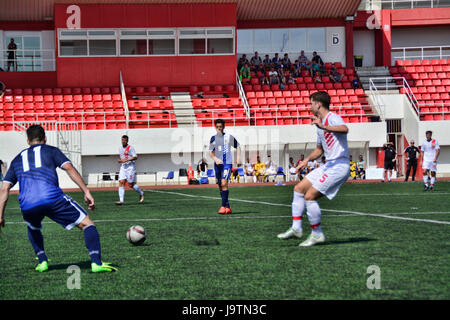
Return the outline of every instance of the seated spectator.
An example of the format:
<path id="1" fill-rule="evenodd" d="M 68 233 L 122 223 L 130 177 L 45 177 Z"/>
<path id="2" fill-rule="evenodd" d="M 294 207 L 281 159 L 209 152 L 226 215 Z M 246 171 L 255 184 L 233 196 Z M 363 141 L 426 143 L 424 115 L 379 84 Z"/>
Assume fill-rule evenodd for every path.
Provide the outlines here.
<path id="1" fill-rule="evenodd" d="M 205 159 L 204 158 L 200 160 L 197 166 L 198 179 L 199 178 L 204 177 L 208 176 L 207 175 L 208 166 Z"/>
<path id="2" fill-rule="evenodd" d="M 251 58 L 250 63 L 252 67 L 255 67 L 260 65 L 261 63 L 262 65 L 262 60 L 260 56 L 259 57 L 258 52 L 255 52 L 254 56 Z"/>
<path id="3" fill-rule="evenodd" d="M 303 69 L 309 69 L 309 66 L 310 62 L 306 56 L 305 55 L 303 50 L 302 49 L 300 56 L 299 55 L 298 60 L 300 64 L 300 68 Z"/>
<path id="4" fill-rule="evenodd" d="M 319 164 L 319 167 L 323 167 L 326 163 L 326 159 L 324 155 L 323 157 L 322 155 L 321 160 Z"/>
<path id="5" fill-rule="evenodd" d="M 272 66 L 272 60 L 268 57 L 270 56 L 266 54 L 265 57 L 264 61 L 263 59 L 263 64 L 265 68 L 270 68 L 271 64 Z"/>
<path id="6" fill-rule="evenodd" d="M 254 166 L 255 172 L 255 174 L 257 178 L 257 182 L 264 182 L 268 176 L 266 172 L 266 167 L 265 163 L 260 161 L 260 157 L 258 155 L 257 157 L 257 161 Z"/>
<path id="7" fill-rule="evenodd" d="M 246 54 L 243 54 L 241 58 L 239 59 L 238 63 L 238 67 L 239 71 L 246 63 L 249 63 L 248 59 L 246 58 Z"/>
<path id="8" fill-rule="evenodd" d="M 298 172 L 299 180 L 301 180 L 305 177 L 303 176 L 309 173 L 308 167 L 305 167 L 304 169 Z M 300 158 L 297 162 L 296 166 L 298 167 L 299 164 L 304 161 L 304 154 L 301 154 Z"/>
<path id="9" fill-rule="evenodd" d="M 312 63 L 313 62 L 315 61 L 317 65 L 318 65 L 321 71 L 323 71 L 324 65 L 324 63 L 320 56 L 320 54 L 319 56 L 315 50 L 313 53 Z"/>
<path id="10" fill-rule="evenodd" d="M 291 158 L 290 156 L 289 161 L 289 179 L 287 180 L 292 181 L 296 181 L 298 176 L 296 167 L 297 167 L 292 156 Z"/>
<path id="11" fill-rule="evenodd" d="M 279 84 L 278 73 L 273 66 L 272 66 L 268 74 L 269 78 L 270 84 Z"/>
<path id="12" fill-rule="evenodd" d="M 254 167 L 254 165 L 252 165 L 248 157 L 247 158 L 247 162 L 245 164 L 244 168 L 244 172 L 246 176 L 249 176 L 253 177 L 253 182 L 255 183 L 257 182 Z"/>
<path id="13" fill-rule="evenodd" d="M 352 84 L 353 88 L 356 89 L 360 88 L 360 87 L 358 79 L 354 78 L 356 79 L 353 79 Z"/>
<path id="14" fill-rule="evenodd" d="M 234 183 L 235 182 L 239 183 L 240 181 L 240 176 L 237 168 L 232 168 L 231 181 L 232 182 Z"/>
<path id="15" fill-rule="evenodd" d="M 320 72 L 320 68 L 318 64 L 314 61 L 312 61 L 310 67 L 310 71 L 311 77 L 313 77 L 314 78 L 316 73 Z"/>
<path id="16" fill-rule="evenodd" d="M 358 177 L 361 179 L 365 179 L 365 163 L 362 155 L 359 155 L 359 160 L 356 162 L 357 170 Z"/>
<path id="17" fill-rule="evenodd" d="M 340 82 L 342 79 L 342 74 L 339 73 L 335 67 L 334 66 L 331 70 L 329 75 L 331 80 L 336 83 L 336 82 Z"/>
<path id="18" fill-rule="evenodd" d="M 240 73 L 240 78 L 241 82 L 246 83 L 250 82 L 251 75 L 250 68 L 248 63 L 245 63 L 243 67 L 241 68 Z"/>
<path id="19" fill-rule="evenodd" d="M 352 156 L 351 154 L 349 159 L 350 163 L 350 177 L 354 180 L 356 180 L 357 172 L 357 167 L 356 162 L 352 160 Z"/>
<path id="20" fill-rule="evenodd" d="M 299 60 L 296 60 L 294 64 L 292 65 L 293 67 L 292 73 L 293 77 L 298 78 L 296 77 L 301 77 L 301 72 L 302 68 L 301 67 L 301 62 L 300 64 Z"/>
<path id="21" fill-rule="evenodd" d="M 271 160 L 271 156 L 269 154 L 268 158 L 268 162 L 266 164 L 266 169 L 267 167 L 266 174 L 269 176 L 278 174 L 277 173 L 277 168 L 275 163 Z"/>
<path id="22" fill-rule="evenodd" d="M 276 67 L 278 65 L 280 60 L 281 60 L 278 55 L 278 53 L 275 53 L 275 55 L 273 59 L 272 60 L 272 65 L 273 63 Z"/>
<path id="23" fill-rule="evenodd" d="M 314 80 L 315 83 L 320 83 L 322 82 L 321 75 L 320 71 L 316 72 L 316 73 L 313 80 Z"/>
<path id="24" fill-rule="evenodd" d="M 3 97 L 5 93 L 6 87 L 6 85 L 2 82 L 0 80 L 0 97 Z"/>
<path id="25" fill-rule="evenodd" d="M 285 53 L 284 56 L 283 60 L 282 58 L 282 64 L 286 67 L 284 68 L 290 69 L 291 67 L 291 62 L 289 58 L 287 53 Z"/>

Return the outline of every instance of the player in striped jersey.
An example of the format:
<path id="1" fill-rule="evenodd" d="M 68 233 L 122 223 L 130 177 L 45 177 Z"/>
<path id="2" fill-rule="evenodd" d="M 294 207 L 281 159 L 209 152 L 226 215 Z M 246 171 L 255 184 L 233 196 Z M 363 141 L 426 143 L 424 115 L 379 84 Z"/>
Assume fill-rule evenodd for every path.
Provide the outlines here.
<path id="1" fill-rule="evenodd" d="M 101 262 L 101 249 L 99 235 L 93 221 L 89 217 L 84 209 L 69 197 L 63 193 L 59 186 L 56 168 L 58 167 L 66 171 L 70 178 L 77 184 L 84 194 L 84 200 L 92 211 L 95 207 L 95 203 L 93 198 L 80 175 L 66 156 L 57 148 L 46 144 L 45 130 L 40 125 L 32 125 L 27 130 L 28 143 L 30 147 L 22 151 L 11 163 L 0 190 L 0 229 L 5 226 L 4 213 L 10 189 L 18 182 L 20 187 L 19 202 L 24 220 L 27 224 L 28 236 L 39 262 L 35 270 L 41 272 L 48 271 L 48 260 L 44 248 L 44 242 L 41 230 L 42 226 L 41 222 L 46 216 L 69 230 L 76 226 L 83 230 L 85 241 L 91 260 L 91 272 L 109 272 L 117 270 L 109 264 Z"/>
<path id="2" fill-rule="evenodd" d="M 323 154 L 325 154 L 326 164 L 312 171 L 300 182 L 294 187 L 294 196 L 292 204 L 292 210 L 293 222 L 291 227 L 285 232 L 278 235 L 279 239 L 287 239 L 293 237 L 302 237 L 302 218 L 303 212 L 306 206 L 307 216 L 312 228 L 312 234 L 299 246 L 311 246 L 325 241 L 325 237 L 320 226 L 321 222 L 321 211 L 319 206 L 317 200 L 324 195 L 331 200 L 337 195 L 339 189 L 349 176 L 349 154 L 347 140 L 348 128 L 342 118 L 338 115 L 329 111 L 330 97 L 327 92 L 321 91 L 313 93 L 310 97 L 311 103 L 311 109 L 314 116 L 312 124 L 316 125 L 317 129 L 317 145 L 313 152 L 297 166 L 297 171 L 304 169 L 309 161 L 317 159 Z"/>

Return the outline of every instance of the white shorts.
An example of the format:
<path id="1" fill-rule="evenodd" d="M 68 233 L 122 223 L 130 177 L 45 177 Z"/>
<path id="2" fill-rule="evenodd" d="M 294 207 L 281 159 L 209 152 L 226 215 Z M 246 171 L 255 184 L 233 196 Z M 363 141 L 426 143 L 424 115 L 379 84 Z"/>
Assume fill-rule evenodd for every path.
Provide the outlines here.
<path id="1" fill-rule="evenodd" d="M 437 162 L 429 161 L 423 161 L 422 165 L 422 169 L 427 170 L 432 172 L 436 172 L 437 170 Z"/>
<path id="2" fill-rule="evenodd" d="M 129 184 L 130 183 L 135 183 L 136 181 L 136 170 L 135 166 L 131 166 L 127 167 L 122 166 L 120 169 L 119 174 L 119 181 L 122 180 L 127 180 Z"/>
<path id="3" fill-rule="evenodd" d="M 306 177 L 312 184 L 314 188 L 331 200 L 336 196 L 340 188 L 347 180 L 349 176 L 350 171 L 350 167 L 349 162 L 345 161 L 346 162 L 327 162 L 325 165 L 315 169 L 309 173 Z"/>

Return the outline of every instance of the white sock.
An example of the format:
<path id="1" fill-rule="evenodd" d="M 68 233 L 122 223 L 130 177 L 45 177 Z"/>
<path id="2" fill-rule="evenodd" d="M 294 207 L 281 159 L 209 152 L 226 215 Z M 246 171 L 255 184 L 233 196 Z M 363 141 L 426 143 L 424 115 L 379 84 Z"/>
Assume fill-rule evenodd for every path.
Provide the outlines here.
<path id="1" fill-rule="evenodd" d="M 253 182 L 256 183 L 257 181 L 257 177 L 255 176 L 253 176 Z"/>
<path id="2" fill-rule="evenodd" d="M 391 172 L 388 171 L 387 175 L 388 179 L 388 181 L 391 181 Z"/>
<path id="3" fill-rule="evenodd" d="M 428 175 L 424 175 L 423 178 L 424 184 L 427 185 L 428 185 L 428 181 L 429 179 Z"/>
<path id="4" fill-rule="evenodd" d="M 124 200 L 125 188 L 123 187 L 119 187 L 118 190 L 119 196 L 119 200 L 120 202 L 124 202 Z"/>
<path id="5" fill-rule="evenodd" d="M 321 211 L 317 201 L 313 200 L 314 201 L 306 201 L 307 214 L 309 222 L 313 229 L 312 231 L 313 235 L 317 237 L 321 235 L 322 234 L 322 230 L 320 226 L 321 220 Z"/>
<path id="6" fill-rule="evenodd" d="M 431 184 L 430 182 L 431 186 L 434 186 L 436 179 L 435 177 L 431 177 Z"/>
<path id="7" fill-rule="evenodd" d="M 143 192 L 142 192 L 137 184 L 136 183 L 133 187 L 134 190 L 142 196 L 143 194 Z"/>
<path id="8" fill-rule="evenodd" d="M 305 206 L 304 194 L 299 193 L 295 191 L 294 190 L 294 195 L 292 205 L 292 215 L 293 219 L 292 228 L 296 231 L 302 231 L 302 217 Z"/>

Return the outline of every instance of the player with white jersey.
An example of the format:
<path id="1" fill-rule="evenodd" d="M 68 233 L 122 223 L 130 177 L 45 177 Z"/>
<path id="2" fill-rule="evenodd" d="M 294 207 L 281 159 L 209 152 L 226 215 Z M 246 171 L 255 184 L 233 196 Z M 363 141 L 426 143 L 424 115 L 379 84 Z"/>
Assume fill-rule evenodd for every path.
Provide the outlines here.
<path id="1" fill-rule="evenodd" d="M 314 116 L 312 123 L 317 126 L 317 146 L 310 155 L 298 164 L 297 171 L 305 168 L 309 161 L 317 159 L 324 154 L 326 159 L 326 163 L 312 171 L 300 182 L 295 186 L 292 207 L 293 225 L 287 231 L 278 235 L 279 239 L 287 239 L 293 237 L 299 238 L 303 235 L 302 230 L 302 217 L 304 209 L 306 208 L 308 219 L 312 228 L 312 232 L 308 239 L 301 243 L 300 246 L 311 246 L 325 241 L 324 235 L 321 229 L 321 211 L 319 206 L 317 200 L 324 195 L 331 200 L 336 196 L 340 188 L 349 177 L 349 154 L 347 140 L 348 128 L 342 118 L 338 115 L 329 111 L 330 97 L 327 92 L 319 91 L 314 93 L 310 96 L 311 104 L 311 109 Z"/>
<path id="2" fill-rule="evenodd" d="M 423 173 L 424 191 L 430 190 L 431 191 L 433 190 L 436 179 L 437 164 L 437 160 L 440 152 L 440 147 L 438 142 L 434 139 L 432 139 L 432 131 L 426 131 L 426 140 L 422 143 L 420 153 L 421 151 L 421 157 Z M 430 176 L 430 172 L 431 174 L 431 179 Z"/>
<path id="3" fill-rule="evenodd" d="M 125 135 L 122 138 L 122 146 L 119 147 L 119 156 L 118 163 L 121 163 L 119 174 L 119 186 L 118 190 L 119 196 L 119 200 L 116 205 L 124 205 L 125 185 L 126 181 L 140 196 L 139 203 L 143 203 L 144 199 L 144 194 L 136 183 L 136 169 L 135 162 L 137 159 L 137 155 L 134 148 L 128 144 L 129 137 Z"/>

